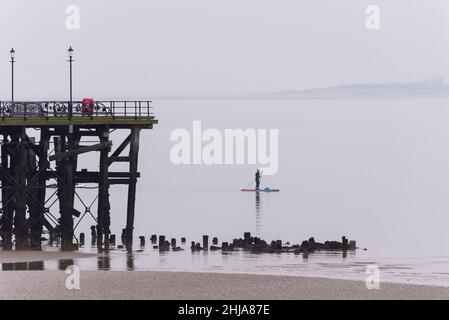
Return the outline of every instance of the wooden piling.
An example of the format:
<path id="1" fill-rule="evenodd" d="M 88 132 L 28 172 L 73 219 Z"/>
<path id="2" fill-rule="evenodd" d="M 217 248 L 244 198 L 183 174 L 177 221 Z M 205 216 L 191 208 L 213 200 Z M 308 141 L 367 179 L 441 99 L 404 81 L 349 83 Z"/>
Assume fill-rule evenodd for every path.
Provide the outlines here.
<path id="1" fill-rule="evenodd" d="M 94 246 L 97 242 L 97 237 L 96 226 L 91 226 L 91 245 Z"/>
<path id="2" fill-rule="evenodd" d="M 20 134 L 13 134 L 13 142 L 17 144 L 17 146 L 14 157 L 15 165 L 14 175 L 16 182 L 15 193 L 16 191 L 15 202 L 14 228 L 15 240 L 15 246 L 16 250 L 23 250 L 29 249 L 28 228 L 26 218 L 26 155 L 26 144 L 24 138 L 24 132 L 25 128 L 21 128 Z"/>
<path id="3" fill-rule="evenodd" d="M 342 242 L 343 250 L 347 250 L 349 246 L 349 244 L 348 240 L 344 235 L 342 238 Z"/>
<path id="4" fill-rule="evenodd" d="M 11 159 L 12 149 L 11 151 L 12 146 L 8 139 L 8 134 L 4 134 L 1 149 L 1 176 L 2 191 L 1 189 L 2 197 L 2 205 L 3 213 L 2 218 L 0 221 L 0 235 L 2 239 L 3 250 L 11 250 L 13 242 L 13 225 L 15 201 L 13 194 L 12 186 L 14 182 L 11 173 L 13 164 Z"/>
<path id="5" fill-rule="evenodd" d="M 73 195 L 74 191 L 73 174 L 73 157 L 69 156 L 66 158 L 60 159 L 56 161 L 56 170 L 58 174 L 57 182 L 58 186 L 58 195 L 60 206 L 61 216 L 60 220 L 61 240 L 61 250 L 73 250 Z M 62 132 L 58 137 L 54 137 L 55 153 L 61 154 L 71 150 L 73 147 L 73 136 L 66 132 Z"/>
<path id="6" fill-rule="evenodd" d="M 135 127 L 131 129 L 130 139 L 129 162 L 129 172 L 130 174 L 128 192 L 127 213 L 127 217 L 126 228 L 127 234 L 126 238 L 128 247 L 132 245 L 132 241 L 134 225 L 135 205 L 136 188 L 137 180 L 138 159 L 139 147 L 139 142 L 140 128 Z"/>
<path id="7" fill-rule="evenodd" d="M 53 246 L 54 238 L 54 231 L 50 231 L 49 234 L 49 246 Z"/>
<path id="8" fill-rule="evenodd" d="M 37 178 L 37 187 L 34 204 L 36 212 L 33 216 L 32 224 L 30 228 L 32 248 L 37 249 L 41 249 L 41 245 L 40 238 L 42 234 L 44 224 L 50 233 L 53 231 L 53 226 L 46 220 L 45 216 L 46 210 L 45 206 L 46 196 L 46 184 L 47 178 L 45 174 L 46 171 L 50 166 L 48 155 L 50 137 L 49 128 L 41 128 L 40 133 L 40 139 L 37 150 L 38 162 L 38 171 L 36 172 Z"/>
<path id="9" fill-rule="evenodd" d="M 349 243 L 349 250 L 355 250 L 357 247 L 356 242 L 355 240 L 351 240 Z"/>
<path id="10" fill-rule="evenodd" d="M 24 137 L 26 145 L 26 163 L 25 167 L 26 173 L 26 204 L 28 208 L 29 216 L 27 220 L 29 231 L 29 245 L 32 250 L 41 250 L 42 227 L 43 225 L 41 219 L 39 219 L 40 212 L 39 207 L 39 202 L 37 201 L 38 195 L 38 180 L 36 177 L 38 176 L 37 159 L 37 148 L 34 137 L 29 137 L 25 135 Z"/>
<path id="11" fill-rule="evenodd" d="M 80 245 L 83 246 L 84 246 L 85 242 L 85 235 L 84 233 L 80 233 L 79 240 Z"/>
<path id="12" fill-rule="evenodd" d="M 207 235 L 203 235 L 203 248 L 204 250 L 208 250 L 209 245 L 208 244 L 209 236 Z"/>
<path id="13" fill-rule="evenodd" d="M 121 241 L 123 245 L 126 245 L 126 228 L 125 228 L 123 229 L 122 230 L 121 237 Z"/>
<path id="14" fill-rule="evenodd" d="M 97 247 L 101 248 L 103 244 L 103 238 L 104 240 L 104 246 L 107 250 L 109 246 L 110 224 L 110 212 L 109 189 L 109 160 L 108 155 L 110 150 L 109 131 L 108 127 L 106 126 L 101 129 L 97 129 L 97 131 L 100 141 L 104 146 L 100 151 L 99 177 L 98 202 L 98 240 Z"/>

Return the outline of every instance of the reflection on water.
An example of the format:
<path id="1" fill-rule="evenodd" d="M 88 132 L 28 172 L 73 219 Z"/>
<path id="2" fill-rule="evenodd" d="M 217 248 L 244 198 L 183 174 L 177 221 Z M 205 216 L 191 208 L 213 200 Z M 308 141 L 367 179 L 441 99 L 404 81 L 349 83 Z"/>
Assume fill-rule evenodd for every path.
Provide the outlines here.
<path id="1" fill-rule="evenodd" d="M 44 261 L 34 261 L 30 262 L 24 262 L 6 263 L 2 263 L 1 266 L 2 267 L 2 271 L 43 271 L 44 269 Z"/>
<path id="2" fill-rule="evenodd" d="M 107 271 L 105 270 L 110 270 L 110 257 L 107 253 L 106 255 L 100 256 L 98 258 L 98 270 Z"/>
<path id="3" fill-rule="evenodd" d="M 126 258 L 127 268 L 128 271 L 133 271 L 134 269 L 134 255 L 132 250 L 128 250 L 126 254 Z"/>
<path id="4" fill-rule="evenodd" d="M 260 192 L 256 191 L 255 194 L 256 199 L 255 200 L 256 221 L 255 232 L 257 237 L 261 237 L 262 229 L 262 206 L 260 198 Z"/>
<path id="5" fill-rule="evenodd" d="M 66 270 L 68 266 L 70 266 L 74 265 L 74 260 L 72 259 L 62 259 L 58 261 L 59 269 L 60 270 Z"/>

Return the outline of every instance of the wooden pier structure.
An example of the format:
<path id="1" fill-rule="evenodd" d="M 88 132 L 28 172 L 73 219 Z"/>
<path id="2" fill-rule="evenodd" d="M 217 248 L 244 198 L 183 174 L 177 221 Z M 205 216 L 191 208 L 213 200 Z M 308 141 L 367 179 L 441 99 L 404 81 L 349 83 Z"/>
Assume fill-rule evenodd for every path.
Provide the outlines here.
<path id="1" fill-rule="evenodd" d="M 49 234 L 50 239 L 61 239 L 61 250 L 74 250 L 79 246 L 74 232 L 80 221 L 88 214 L 96 219 L 97 248 L 109 248 L 110 230 L 110 207 L 109 190 L 111 185 L 128 185 L 126 225 L 124 229 L 124 238 L 127 246 L 132 246 L 135 210 L 136 184 L 140 174 L 138 170 L 139 139 L 141 130 L 150 129 L 158 123 L 152 111 L 151 101 L 83 101 L 74 102 L 56 101 L 22 102 L 0 101 L 0 136 L 1 150 L 0 172 L 1 192 L 0 215 L 0 245 L 6 250 L 41 249 L 44 231 Z M 95 184 L 97 192 L 97 211 L 95 216 L 90 207 L 85 206 L 76 190 L 79 184 Z M 78 159 L 82 154 L 99 152 L 99 162 L 91 165 L 97 170 L 80 169 Z M 112 143 L 111 133 L 117 130 L 125 130 L 130 132 L 125 139 L 117 144 Z M 129 163 L 128 170 L 119 172 L 111 170 L 111 165 L 117 162 Z M 75 208 L 76 197 L 83 204 L 84 208 Z"/>

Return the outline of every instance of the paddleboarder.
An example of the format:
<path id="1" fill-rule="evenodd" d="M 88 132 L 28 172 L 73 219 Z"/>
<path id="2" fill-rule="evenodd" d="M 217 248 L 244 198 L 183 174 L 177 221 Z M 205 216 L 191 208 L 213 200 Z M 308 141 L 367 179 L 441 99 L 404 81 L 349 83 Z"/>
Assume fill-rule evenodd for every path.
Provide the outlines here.
<path id="1" fill-rule="evenodd" d="M 260 183 L 261 177 L 261 171 L 260 173 L 259 168 L 256 172 L 255 177 L 256 186 L 256 190 L 259 190 Z"/>

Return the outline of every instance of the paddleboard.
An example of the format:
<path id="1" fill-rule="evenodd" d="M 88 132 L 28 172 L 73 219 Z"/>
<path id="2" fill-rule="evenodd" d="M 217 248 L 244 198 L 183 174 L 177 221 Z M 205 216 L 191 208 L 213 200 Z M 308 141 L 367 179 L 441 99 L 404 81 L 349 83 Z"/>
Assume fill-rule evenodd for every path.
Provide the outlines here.
<path id="1" fill-rule="evenodd" d="M 280 192 L 280 190 L 278 189 L 272 189 L 268 187 L 267 187 L 263 189 L 241 189 L 242 192 Z"/>

